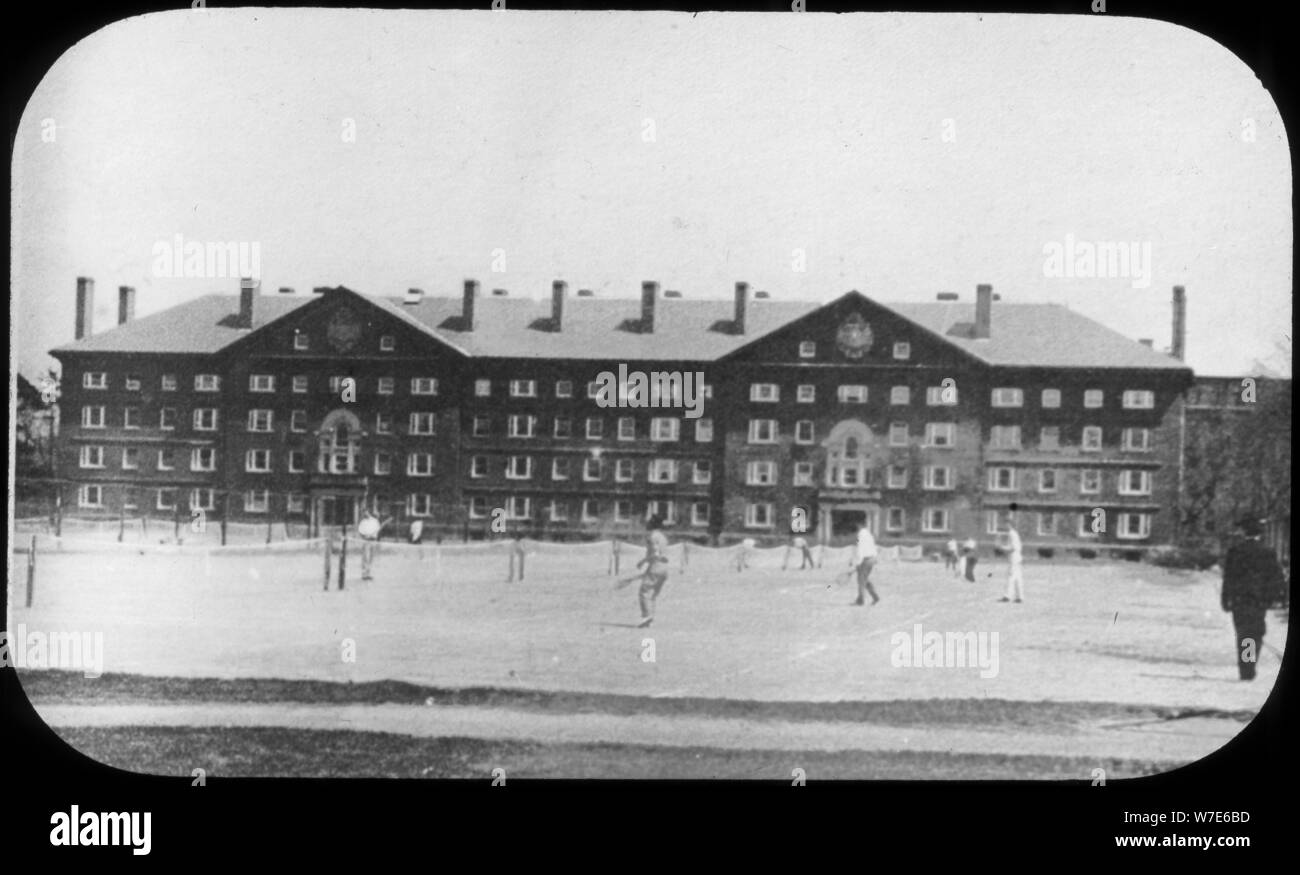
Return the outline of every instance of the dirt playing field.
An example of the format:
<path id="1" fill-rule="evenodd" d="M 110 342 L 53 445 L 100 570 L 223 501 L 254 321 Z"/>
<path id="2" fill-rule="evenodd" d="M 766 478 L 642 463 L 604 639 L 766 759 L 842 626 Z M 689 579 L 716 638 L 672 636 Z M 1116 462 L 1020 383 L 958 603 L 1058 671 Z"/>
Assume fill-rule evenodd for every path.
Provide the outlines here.
<path id="1" fill-rule="evenodd" d="M 451 689 L 470 687 L 611 694 L 651 698 L 806 703 L 815 718 L 816 703 L 998 699 L 1019 702 L 1111 703 L 1214 712 L 1256 712 L 1274 684 L 1287 624 L 1271 613 L 1257 681 L 1237 682 L 1230 617 L 1218 609 L 1218 579 L 1207 573 L 1172 572 L 1136 563 L 1026 563 L 1026 602 L 999 603 L 1006 567 L 998 561 L 982 563 L 976 584 L 957 579 L 933 562 L 883 562 L 874 576 L 881 604 L 857 608 L 838 561 L 808 572 L 759 566 L 740 573 L 704 556 L 674 566 L 651 629 L 637 629 L 636 586 L 615 591 L 605 555 L 588 547 L 546 548 L 529 557 L 525 580 L 509 582 L 507 555 L 497 550 L 439 552 L 395 547 L 380 552 L 373 581 L 363 581 L 352 556 L 345 590 L 322 591 L 323 556 L 317 552 L 200 556 L 119 551 L 39 555 L 35 605 L 24 609 L 19 588 L 11 589 L 9 628 L 103 634 L 104 672 L 187 678 L 277 678 L 353 682 L 396 680 Z M 235 724 L 365 729 L 502 738 L 656 743 L 653 725 L 632 731 L 606 715 L 580 729 L 468 711 L 421 715 L 395 710 L 389 720 L 300 710 L 296 723 L 265 707 Z M 984 645 L 985 665 L 895 666 L 896 633 L 914 634 L 976 633 Z M 798 749 L 899 749 L 910 746 L 882 731 L 868 740 L 845 725 L 805 726 L 795 734 L 780 724 L 754 725 L 753 748 L 779 747 L 783 731 Z M 1114 745 L 1155 761 L 1187 762 L 1213 751 L 1242 728 L 1240 720 L 1220 720 L 1212 726 Z M 981 734 L 981 726 L 946 725 L 911 732 L 927 749 L 1008 752 L 1015 743 Z M 734 748 L 746 734 L 741 722 L 662 725 L 663 744 L 713 738 L 717 747 Z M 1102 755 L 1109 741 L 1076 738 L 1081 754 Z M 99 725 L 104 721 L 64 711 L 59 725 Z M 135 723 L 170 726 L 174 717 L 137 713 Z M 623 557 L 625 575 L 639 553 Z"/>

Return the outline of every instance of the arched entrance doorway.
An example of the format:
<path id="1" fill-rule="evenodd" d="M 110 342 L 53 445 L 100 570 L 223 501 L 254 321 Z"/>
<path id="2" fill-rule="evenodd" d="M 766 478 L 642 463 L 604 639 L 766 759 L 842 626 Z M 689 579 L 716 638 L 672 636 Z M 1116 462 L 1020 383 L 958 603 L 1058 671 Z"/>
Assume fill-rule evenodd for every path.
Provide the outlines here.
<path id="1" fill-rule="evenodd" d="M 819 516 L 818 527 L 823 543 L 838 544 L 850 542 L 864 522 L 875 535 L 880 533 L 881 468 L 887 464 L 878 438 L 866 424 L 858 420 L 843 420 L 835 425 L 822 443 L 826 460 L 823 481 L 819 494 Z"/>
<path id="2" fill-rule="evenodd" d="M 312 480 L 311 501 L 313 518 L 317 526 L 352 526 L 358 519 L 366 488 L 366 480 L 361 469 L 361 452 L 363 440 L 368 437 L 359 418 L 349 409 L 337 409 L 325 416 L 316 432 L 316 463 Z"/>

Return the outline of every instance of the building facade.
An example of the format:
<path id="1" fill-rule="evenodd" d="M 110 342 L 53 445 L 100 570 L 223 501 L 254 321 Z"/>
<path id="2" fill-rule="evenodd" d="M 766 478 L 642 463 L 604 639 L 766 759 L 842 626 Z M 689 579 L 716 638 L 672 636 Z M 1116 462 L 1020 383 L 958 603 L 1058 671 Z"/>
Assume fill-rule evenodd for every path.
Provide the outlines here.
<path id="1" fill-rule="evenodd" d="M 91 334 L 93 282 L 78 281 L 77 340 L 51 352 L 62 363 L 62 421 L 57 454 L 64 512 L 90 516 L 284 520 L 313 529 L 352 523 L 364 504 L 402 525 L 416 518 L 440 536 L 478 538 L 501 531 L 568 540 L 632 534 L 655 512 L 674 536 L 723 543 L 750 536 L 768 543 L 803 533 L 812 540 L 843 541 L 864 521 L 886 542 L 938 544 L 953 538 L 988 540 L 1013 509 L 1026 543 L 1044 546 L 1151 546 L 1168 543 L 1178 477 L 1180 423 L 1174 405 L 1193 380 L 1183 363 L 1057 305 L 1002 303 L 983 285 L 973 300 L 885 305 L 854 290 L 824 304 L 778 301 L 738 283 L 732 301 L 692 300 L 645 282 L 640 300 L 598 298 L 556 282 L 547 301 L 517 298 L 467 282 L 461 296 L 368 297 L 344 288 L 265 294 L 245 280 L 239 295 L 212 295 L 136 320 L 133 290 L 120 289 L 119 325 Z"/>

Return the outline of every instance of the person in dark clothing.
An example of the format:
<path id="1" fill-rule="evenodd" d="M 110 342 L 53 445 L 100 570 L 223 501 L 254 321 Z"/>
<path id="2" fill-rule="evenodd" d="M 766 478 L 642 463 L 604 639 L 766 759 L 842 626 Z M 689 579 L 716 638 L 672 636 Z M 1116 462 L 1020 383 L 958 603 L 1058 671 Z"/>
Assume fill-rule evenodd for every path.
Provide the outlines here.
<path id="1" fill-rule="evenodd" d="M 1224 611 L 1232 613 L 1235 631 L 1239 674 L 1241 680 L 1253 680 L 1256 674 L 1256 664 L 1264 635 L 1266 611 L 1281 595 L 1284 585 L 1283 574 L 1273 551 L 1261 543 L 1262 521 L 1249 516 L 1238 523 L 1243 538 L 1228 550 L 1223 563 L 1223 579 L 1221 605 Z"/>

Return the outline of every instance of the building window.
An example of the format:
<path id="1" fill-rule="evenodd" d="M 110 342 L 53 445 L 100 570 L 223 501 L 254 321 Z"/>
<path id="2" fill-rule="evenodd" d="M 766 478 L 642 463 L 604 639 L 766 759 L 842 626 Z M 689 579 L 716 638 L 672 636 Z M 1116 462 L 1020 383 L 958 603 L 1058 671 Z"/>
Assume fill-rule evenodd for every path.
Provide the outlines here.
<path id="1" fill-rule="evenodd" d="M 176 426 L 177 415 L 175 408 L 164 407 L 160 409 L 160 413 L 159 426 L 161 430 L 174 430 Z"/>
<path id="2" fill-rule="evenodd" d="M 1102 450 L 1102 428 L 1099 426 L 1084 426 L 1082 433 L 1082 450 L 1094 452 Z"/>
<path id="3" fill-rule="evenodd" d="M 568 519 L 566 503 L 557 499 L 553 499 L 549 502 L 548 515 L 550 522 L 564 522 Z"/>
<path id="4" fill-rule="evenodd" d="M 124 384 L 126 391 L 139 391 L 141 388 L 141 377 L 137 374 L 128 374 L 125 378 Z"/>
<path id="5" fill-rule="evenodd" d="M 83 388 L 90 389 L 106 390 L 108 388 L 107 377 L 107 372 L 83 372 Z"/>
<path id="6" fill-rule="evenodd" d="M 197 447 L 192 449 L 191 454 L 191 471 L 214 471 L 216 467 L 216 452 L 214 448 L 204 447 Z"/>
<path id="7" fill-rule="evenodd" d="M 582 522 L 594 522 L 599 520 L 599 512 L 600 508 L 598 500 L 593 499 L 584 499 L 582 502 Z"/>
<path id="8" fill-rule="evenodd" d="M 199 408 L 194 410 L 193 417 L 193 428 L 197 431 L 217 431 L 217 409 L 213 408 Z"/>
<path id="9" fill-rule="evenodd" d="M 291 410 L 290 419 L 290 432 L 302 433 L 306 431 L 307 411 L 302 409 Z"/>
<path id="10" fill-rule="evenodd" d="M 587 397 L 590 399 L 594 399 L 598 397 L 603 384 L 597 381 L 587 382 Z"/>
<path id="11" fill-rule="evenodd" d="M 567 439 L 572 437 L 572 421 L 567 418 L 557 418 L 554 420 L 553 433 L 554 438 L 563 438 Z"/>
<path id="12" fill-rule="evenodd" d="M 1150 450 L 1150 433 L 1149 429 L 1143 428 L 1128 428 L 1123 430 L 1123 450 L 1130 451 L 1145 452 Z"/>
<path id="13" fill-rule="evenodd" d="M 891 507 L 887 509 L 886 522 L 886 530 L 890 532 L 903 532 L 905 525 L 905 513 L 903 508 L 895 507 Z"/>
<path id="14" fill-rule="evenodd" d="M 1082 469 L 1080 472 L 1080 494 L 1098 494 L 1101 490 L 1101 472 L 1097 469 Z"/>
<path id="15" fill-rule="evenodd" d="M 751 384 L 750 391 L 750 402 L 774 403 L 779 401 L 779 388 L 777 384 L 765 383 L 757 383 Z"/>
<path id="16" fill-rule="evenodd" d="M 476 437 L 482 437 L 490 435 L 490 418 L 483 416 L 474 416 L 473 421 L 472 434 Z"/>
<path id="17" fill-rule="evenodd" d="M 937 508 L 927 508 L 922 512 L 923 531 L 929 533 L 947 532 L 949 529 L 949 513 L 947 509 Z"/>
<path id="18" fill-rule="evenodd" d="M 555 398 L 569 398 L 573 397 L 573 382 L 569 380 L 556 381 Z"/>
<path id="19" fill-rule="evenodd" d="M 1084 391 L 1084 408 L 1100 408 L 1103 406 L 1104 394 L 1102 390 L 1096 389 L 1092 389 Z"/>
<path id="20" fill-rule="evenodd" d="M 866 404 L 868 395 L 868 388 L 864 385 L 842 385 L 838 387 L 838 398 L 840 403 L 853 403 Z"/>
<path id="21" fill-rule="evenodd" d="M 633 480 L 634 476 L 634 465 L 632 459 L 618 459 L 615 464 L 614 478 L 616 482 L 629 482 Z"/>
<path id="22" fill-rule="evenodd" d="M 957 404 L 958 400 L 958 394 L 955 386 L 933 386 L 926 389 L 926 402 L 928 406 L 949 406 Z"/>
<path id="23" fill-rule="evenodd" d="M 1154 392 L 1145 390 L 1125 390 L 1122 396 L 1122 406 L 1126 409 L 1150 409 L 1154 408 Z"/>
<path id="24" fill-rule="evenodd" d="M 771 461 L 752 461 L 747 464 L 746 475 L 746 484 L 753 486 L 767 486 L 774 485 L 776 481 L 776 464 Z"/>
<path id="25" fill-rule="evenodd" d="M 253 409 L 249 411 L 247 427 L 248 432 L 270 432 L 272 429 L 272 411 L 268 409 Z"/>
<path id="26" fill-rule="evenodd" d="M 375 453 L 373 470 L 375 475 L 380 476 L 386 476 L 391 475 L 392 467 L 392 459 L 390 455 L 386 453 Z"/>
<path id="27" fill-rule="evenodd" d="M 393 434 L 393 418 L 390 414 L 382 413 L 376 414 L 376 434 Z"/>
<path id="28" fill-rule="evenodd" d="M 810 359 L 816 357 L 816 350 L 817 346 L 815 342 L 811 341 L 802 341 L 799 345 L 799 358 Z"/>
<path id="29" fill-rule="evenodd" d="M 890 397 L 890 401 L 891 405 L 906 405 L 910 404 L 910 388 L 906 386 L 895 386 L 891 388 Z"/>
<path id="30" fill-rule="evenodd" d="M 1019 407 L 1023 406 L 1023 391 L 1018 388 L 1007 388 L 996 388 L 992 390 L 992 406 L 997 407 Z"/>
<path id="31" fill-rule="evenodd" d="M 602 474 L 602 460 L 598 458 L 588 458 L 584 460 L 583 477 L 584 481 L 600 481 Z"/>
<path id="32" fill-rule="evenodd" d="M 418 517 L 428 517 L 432 515 L 433 503 L 432 495 L 425 493 L 413 493 L 408 495 L 408 511 L 411 516 Z M 476 501 L 486 501 L 481 497 L 476 497 L 471 500 L 470 516 L 475 517 Z M 485 506 L 481 512 L 477 513 L 478 518 L 486 514 Z"/>
<path id="33" fill-rule="evenodd" d="M 79 507 L 88 508 L 103 508 L 103 491 L 101 486 L 97 485 L 81 485 L 78 490 L 78 503 Z"/>
<path id="34" fill-rule="evenodd" d="M 83 428 L 105 428 L 105 407 L 101 405 L 96 406 L 83 406 L 82 411 L 81 424 Z"/>
<path id="35" fill-rule="evenodd" d="M 488 472 L 488 457 L 483 455 L 475 455 L 471 457 L 470 472 L 471 478 L 483 478 L 487 476 Z"/>
<path id="36" fill-rule="evenodd" d="M 273 375 L 252 374 L 250 378 L 249 392 L 266 393 L 274 392 L 274 385 L 275 379 Z"/>
<path id="37" fill-rule="evenodd" d="M 796 399 L 798 403 L 811 403 L 815 402 L 816 392 L 815 386 L 810 384 L 802 384 L 797 386 Z"/>
<path id="38" fill-rule="evenodd" d="M 290 473 L 304 473 L 306 464 L 306 452 L 299 450 L 290 450 L 287 455 L 287 468 Z M 378 469 L 379 458 L 376 456 L 376 474 L 381 473 Z"/>
<path id="39" fill-rule="evenodd" d="M 679 437 L 680 420 L 672 417 L 656 417 L 651 420 L 650 436 L 651 440 L 660 442 L 677 441 Z"/>
<path id="40" fill-rule="evenodd" d="M 345 381 L 352 380 L 351 377 L 338 375 L 329 377 L 329 391 L 333 394 L 339 394 L 343 388 Z"/>
<path id="41" fill-rule="evenodd" d="M 245 512 L 254 513 L 264 513 L 268 512 L 269 506 L 269 494 L 268 490 L 248 490 L 244 496 L 244 508 Z"/>
<path id="42" fill-rule="evenodd" d="M 531 499 L 526 497 L 519 497 L 513 496 L 508 499 L 507 506 L 507 517 L 511 519 L 522 520 L 531 519 Z"/>
<path id="43" fill-rule="evenodd" d="M 897 360 L 908 360 L 910 357 L 910 343 L 906 342 L 895 342 L 893 345 L 893 358 Z"/>
<path id="44" fill-rule="evenodd" d="M 701 418 L 696 421 L 695 430 L 695 438 L 697 443 L 705 443 L 713 441 L 713 423 L 711 418 Z"/>
<path id="45" fill-rule="evenodd" d="M 126 407 L 124 410 L 124 419 L 123 424 L 125 429 L 139 429 L 141 426 L 141 412 L 139 407 Z"/>
<path id="46" fill-rule="evenodd" d="M 307 375 L 296 375 L 292 377 L 292 392 L 296 394 L 304 394 L 308 392 L 309 381 Z"/>
<path id="47" fill-rule="evenodd" d="M 570 476 L 570 459 L 565 457 L 554 458 L 552 464 L 552 480 L 567 480 Z"/>
<path id="48" fill-rule="evenodd" d="M 518 397 L 531 398 L 536 397 L 536 380 L 511 380 L 509 384 L 509 393 L 511 397 Z"/>
<path id="49" fill-rule="evenodd" d="M 770 419 L 753 419 L 749 421 L 748 443 L 775 443 L 777 439 L 777 421 Z"/>
<path id="50" fill-rule="evenodd" d="M 157 463 L 157 471 L 171 471 L 175 469 L 174 450 L 167 448 L 158 450 Z"/>
<path id="51" fill-rule="evenodd" d="M 473 496 L 470 501 L 469 513 L 470 518 L 477 519 L 486 517 L 490 510 L 488 499 L 484 496 Z"/>
<path id="52" fill-rule="evenodd" d="M 104 448 L 101 446 L 82 446 L 80 450 L 80 468 L 89 468 L 100 469 L 104 468 Z"/>
<path id="53" fill-rule="evenodd" d="M 134 470 L 139 468 L 140 450 L 134 447 L 123 448 L 122 461 L 122 468 L 125 470 Z"/>
<path id="54" fill-rule="evenodd" d="M 437 394 L 437 380 L 433 378 L 424 377 L 422 378 L 412 378 L 411 383 L 411 395 L 433 395 Z"/>
<path id="55" fill-rule="evenodd" d="M 1021 431 L 1019 425 L 1008 426 L 991 426 L 991 435 L 990 446 L 994 449 L 1019 449 L 1021 445 Z"/>
<path id="56" fill-rule="evenodd" d="M 893 489 L 903 489 L 907 487 L 908 476 L 906 467 L 899 465 L 890 465 L 887 470 L 887 487 Z"/>
<path id="57" fill-rule="evenodd" d="M 745 526 L 751 528 L 771 528 L 774 524 L 774 505 L 770 503 L 748 503 L 745 509 Z"/>
<path id="58" fill-rule="evenodd" d="M 648 470 L 648 481 L 654 483 L 675 483 L 677 479 L 677 463 L 675 459 L 655 458 L 650 463 Z"/>
<path id="59" fill-rule="evenodd" d="M 1015 490 L 1015 469 L 1008 467 L 991 467 L 988 473 L 988 487 L 989 491 L 1006 492 Z"/>
<path id="60" fill-rule="evenodd" d="M 1043 389 L 1041 395 L 1041 406 L 1046 409 L 1052 409 L 1061 407 L 1061 391 L 1058 389 Z"/>
<path id="61" fill-rule="evenodd" d="M 208 511 L 215 510 L 215 493 L 213 489 L 209 488 L 195 488 L 191 490 L 189 501 L 189 508 L 192 510 L 199 510 Z"/>
<path id="62" fill-rule="evenodd" d="M 305 513 L 306 509 L 306 496 L 302 493 L 288 493 L 286 497 L 286 513 Z"/>
<path id="63" fill-rule="evenodd" d="M 408 455 L 407 472 L 408 476 L 416 476 L 425 477 L 433 475 L 433 454 L 425 452 L 413 452 Z"/>
<path id="64" fill-rule="evenodd" d="M 1133 513 L 1120 513 L 1119 522 L 1118 537 L 1128 539 L 1141 539 L 1148 538 L 1150 534 L 1150 518 L 1149 514 Z"/>
<path id="65" fill-rule="evenodd" d="M 585 431 L 587 439 L 601 439 L 603 436 L 603 420 L 599 418 L 586 418 Z"/>
<path id="66" fill-rule="evenodd" d="M 812 462 L 796 462 L 794 465 L 793 478 L 793 486 L 810 486 L 814 485 L 814 471 Z"/>
<path id="67" fill-rule="evenodd" d="M 1004 514 L 1000 511 L 990 511 L 985 514 L 986 524 L 986 533 L 990 535 L 999 535 L 1006 534 L 1007 530 L 1003 524 L 1004 520 Z"/>
<path id="68" fill-rule="evenodd" d="M 696 501 L 691 504 L 691 526 L 707 526 L 709 523 L 709 503 L 706 501 Z"/>
<path id="69" fill-rule="evenodd" d="M 381 335 L 380 342 L 380 352 L 390 352 L 395 351 L 396 341 L 394 335 Z"/>
<path id="70" fill-rule="evenodd" d="M 253 449 L 246 452 L 246 472 L 253 472 L 264 473 L 270 471 L 270 451 L 266 449 Z"/>
<path id="71" fill-rule="evenodd" d="M 377 383 L 377 390 L 379 395 L 393 395 L 395 392 L 395 377 L 379 377 Z"/>
<path id="72" fill-rule="evenodd" d="M 631 417 L 620 417 L 617 421 L 617 440 L 626 441 L 634 440 L 636 436 L 635 419 Z"/>
<path id="73" fill-rule="evenodd" d="M 926 466 L 924 480 L 924 488 L 934 490 L 947 490 L 952 488 L 951 468 L 944 466 Z"/>
<path id="74" fill-rule="evenodd" d="M 177 490 L 173 488 L 165 488 L 157 490 L 156 501 L 156 509 L 161 510 L 176 510 L 177 506 Z"/>
<path id="75" fill-rule="evenodd" d="M 929 447 L 944 448 L 951 448 L 954 444 L 955 423 L 926 423 L 925 445 Z"/>
<path id="76" fill-rule="evenodd" d="M 1042 469 L 1039 473 L 1039 482 L 1038 491 L 1041 493 L 1055 493 L 1057 490 L 1058 472 L 1054 469 Z"/>
<path id="77" fill-rule="evenodd" d="M 1041 512 L 1037 514 L 1037 534 L 1041 536 L 1054 536 L 1057 532 L 1057 523 L 1056 514 L 1051 512 Z"/>
<path id="78" fill-rule="evenodd" d="M 889 446 L 907 446 L 910 438 L 909 427 L 907 423 L 899 423 L 891 423 L 889 433 Z M 929 433 L 927 428 L 927 434 Z"/>
<path id="79" fill-rule="evenodd" d="M 694 461 L 693 469 L 692 482 L 698 485 L 706 485 L 712 482 L 712 468 L 711 461 L 707 460 Z"/>
<path id="80" fill-rule="evenodd" d="M 1092 529 L 1093 515 L 1089 512 L 1079 514 L 1079 524 L 1077 533 L 1079 537 L 1088 538 L 1094 538 L 1099 534 Z"/>
<path id="81" fill-rule="evenodd" d="M 653 515 L 658 515 L 665 524 L 675 524 L 676 520 L 676 506 L 674 502 L 665 500 L 651 500 L 647 502 L 647 518 Z"/>
<path id="82" fill-rule="evenodd" d="M 626 500 L 616 500 L 614 503 L 614 509 L 613 516 L 615 522 L 624 523 L 630 521 L 632 514 L 632 505 L 630 501 Z"/>
<path id="83" fill-rule="evenodd" d="M 1040 428 L 1040 432 L 1039 449 L 1045 451 L 1055 451 L 1059 449 L 1059 441 L 1060 431 L 1059 427 L 1052 426 Z"/>
<path id="84" fill-rule="evenodd" d="M 122 510 L 132 510 L 138 508 L 138 501 L 139 489 L 136 487 L 126 487 L 123 491 L 123 497 Z"/>
<path id="85" fill-rule="evenodd" d="M 296 331 L 294 335 L 293 346 L 294 350 L 299 351 L 305 351 L 309 349 L 309 340 L 308 335 L 300 331 Z"/>
<path id="86" fill-rule="evenodd" d="M 1121 495 L 1143 496 L 1151 494 L 1151 472 L 1143 470 L 1123 470 L 1118 475 L 1119 491 Z"/>
<path id="87" fill-rule="evenodd" d="M 178 381 L 176 375 L 172 374 L 166 374 L 161 376 L 161 387 L 162 391 L 177 391 L 178 385 Z"/>
<path id="88" fill-rule="evenodd" d="M 220 381 L 219 376 L 210 374 L 201 374 L 195 376 L 194 390 L 201 392 L 214 392 L 219 391 Z"/>
<path id="89" fill-rule="evenodd" d="M 801 420 L 796 422 L 795 433 L 795 439 L 796 443 L 805 444 L 810 444 L 814 442 L 814 422 L 811 420 Z"/>
<path id="90" fill-rule="evenodd" d="M 409 416 L 409 433 L 412 435 L 434 435 L 434 413 L 430 412 L 412 412 Z"/>

